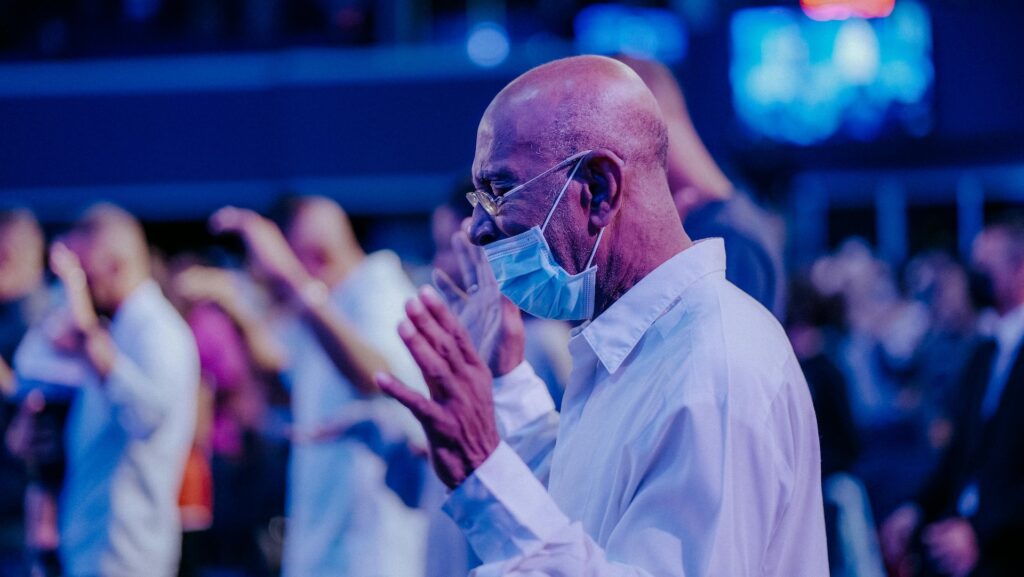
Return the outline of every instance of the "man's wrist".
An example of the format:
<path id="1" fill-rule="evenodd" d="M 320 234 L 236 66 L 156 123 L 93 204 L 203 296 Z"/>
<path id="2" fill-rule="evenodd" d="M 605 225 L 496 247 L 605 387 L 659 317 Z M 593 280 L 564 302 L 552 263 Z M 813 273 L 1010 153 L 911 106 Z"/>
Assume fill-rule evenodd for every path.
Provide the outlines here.
<path id="1" fill-rule="evenodd" d="M 443 506 L 443 510 L 459 525 L 477 554 L 486 563 L 507 559 L 521 554 L 554 535 L 566 530 L 570 522 L 547 493 L 544 487 L 529 468 L 507 444 L 499 443 L 488 459 L 451 493 Z"/>
<path id="2" fill-rule="evenodd" d="M 83 331 L 83 348 L 87 358 L 101 378 L 105 379 L 113 371 L 117 355 L 112 338 L 106 330 L 97 324 L 87 331 Z"/>
<path id="3" fill-rule="evenodd" d="M 461 484 L 487 461 L 494 453 L 497 449 L 500 443 L 500 438 L 495 430 L 492 435 L 482 443 L 483 449 L 467 456 L 465 469 L 461 479 L 457 480 L 454 488 Z"/>
<path id="4" fill-rule="evenodd" d="M 296 279 L 288 283 L 294 304 L 303 312 L 315 311 L 320 309 L 328 304 L 330 297 L 330 292 L 325 282 L 309 277 L 299 279 Z"/>

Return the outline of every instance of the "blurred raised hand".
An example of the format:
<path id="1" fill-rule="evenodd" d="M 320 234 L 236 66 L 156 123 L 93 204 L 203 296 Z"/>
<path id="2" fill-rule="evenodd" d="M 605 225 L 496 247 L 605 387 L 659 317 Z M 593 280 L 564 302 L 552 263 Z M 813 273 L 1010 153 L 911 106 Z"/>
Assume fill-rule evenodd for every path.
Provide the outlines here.
<path id="1" fill-rule="evenodd" d="M 61 242 L 55 242 L 51 247 L 49 256 L 50 268 L 61 282 L 65 292 L 72 321 L 75 329 L 82 333 L 88 333 L 100 324 L 89 292 L 86 275 L 76 254 Z"/>
<path id="2" fill-rule="evenodd" d="M 230 272 L 224 269 L 209 266 L 193 265 L 176 274 L 172 280 L 174 290 L 187 301 L 192 303 L 209 302 L 227 307 L 233 306 L 238 296 L 234 278 Z"/>
<path id="3" fill-rule="evenodd" d="M 435 284 L 460 322 L 466 329 L 480 357 L 484 359 L 494 376 L 504 376 L 524 361 L 525 332 L 521 313 L 516 306 L 502 295 L 491 268 L 482 249 L 470 242 L 467 233 L 463 230 L 453 235 L 451 242 L 460 270 L 461 279 L 453 279 L 440 269 L 435 269 L 433 277 Z"/>
<path id="4" fill-rule="evenodd" d="M 193 265 L 177 273 L 172 280 L 174 290 L 186 301 L 193 304 L 210 303 L 220 308 L 231 320 L 240 332 L 252 361 L 257 369 L 269 375 L 274 375 L 284 370 L 287 363 L 287 354 L 283 345 L 279 343 L 258 313 L 241 296 L 241 290 L 235 277 L 230 271 L 216 267 Z"/>
<path id="5" fill-rule="evenodd" d="M 101 378 L 105 378 L 112 370 L 116 359 L 117 351 L 109 334 L 101 325 L 89 289 L 86 274 L 77 255 L 61 242 L 55 242 L 51 248 L 49 257 L 51 269 L 60 280 L 66 295 L 70 320 L 70 331 L 56 337 L 53 343 L 58 349 L 69 353 L 81 355 L 92 364 Z"/>
<path id="6" fill-rule="evenodd" d="M 229 206 L 216 211 L 210 219 L 210 229 L 217 234 L 237 234 L 242 238 L 255 265 L 273 279 L 298 293 L 310 281 L 309 276 L 292 250 L 280 228 L 270 220 L 250 210 Z"/>
<path id="7" fill-rule="evenodd" d="M 922 539 L 928 550 L 929 556 L 942 572 L 951 577 L 966 577 L 973 572 L 979 560 L 980 551 L 977 536 L 969 520 L 957 517 L 944 520 L 933 524 L 924 529 Z"/>

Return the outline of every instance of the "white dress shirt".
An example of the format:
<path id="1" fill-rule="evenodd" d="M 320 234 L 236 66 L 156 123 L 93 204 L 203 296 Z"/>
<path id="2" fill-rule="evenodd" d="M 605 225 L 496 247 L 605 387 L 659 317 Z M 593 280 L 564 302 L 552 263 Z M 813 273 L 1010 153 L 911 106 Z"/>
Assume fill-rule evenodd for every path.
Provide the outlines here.
<path id="1" fill-rule="evenodd" d="M 991 418 L 996 412 L 1011 369 L 1018 350 L 1024 337 L 1024 305 L 1020 305 L 996 320 L 992 336 L 997 346 L 997 352 L 993 365 L 982 406 L 982 414 L 985 419 Z"/>
<path id="2" fill-rule="evenodd" d="M 724 279 L 725 255 L 720 238 L 695 244 L 658 267 L 597 318 L 577 331 L 569 346 L 575 365 L 559 419 L 541 383 L 526 364 L 495 382 L 495 406 L 504 440 L 490 457 L 452 493 L 444 507 L 461 526 L 484 563 L 475 575 L 490 576 L 827 577 L 828 569 L 821 488 L 818 433 L 808 388 L 784 332 L 769 312 Z"/>
<path id="3" fill-rule="evenodd" d="M 113 370 L 103 383 L 94 376 L 83 383 L 73 403 L 66 430 L 67 470 L 59 505 L 60 553 L 66 575 L 96 577 L 170 577 L 177 574 L 181 535 L 178 500 L 185 463 L 193 441 L 200 370 L 195 342 L 190 329 L 153 281 L 146 281 L 133 291 L 114 316 L 109 329 L 118 352 Z"/>
<path id="4" fill-rule="evenodd" d="M 294 444 L 290 459 L 287 503 L 289 522 L 284 551 L 283 570 L 284 577 L 420 577 L 423 571 L 427 522 L 423 512 L 409 508 L 386 484 L 387 463 L 362 440 L 346 437 L 326 442 Z M 392 374 L 425 394 L 426 390 L 418 369 L 397 333 L 397 325 L 405 318 L 404 304 L 415 292 L 394 252 L 379 252 L 369 255 L 331 294 L 331 304 L 357 334 L 387 360 Z M 394 423 L 405 423 L 408 434 L 423 436 L 422 430 L 409 413 L 389 398 L 376 397 L 370 401 L 361 400 L 356 388 L 341 374 L 318 341 L 311 328 L 296 318 L 279 326 L 279 333 L 288 350 L 289 362 L 284 377 L 291 391 L 293 417 L 296 430 L 311 431 L 335 421 L 354 405 L 362 412 L 367 401 L 378 405 L 364 413 Z"/>

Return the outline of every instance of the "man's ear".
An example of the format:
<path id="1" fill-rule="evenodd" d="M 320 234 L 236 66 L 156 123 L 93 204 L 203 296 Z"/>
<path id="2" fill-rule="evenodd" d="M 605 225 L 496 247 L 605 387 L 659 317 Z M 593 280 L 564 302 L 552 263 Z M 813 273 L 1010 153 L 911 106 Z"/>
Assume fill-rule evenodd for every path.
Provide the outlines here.
<path id="1" fill-rule="evenodd" d="M 621 205 L 624 178 L 623 161 L 613 152 L 607 149 L 596 149 L 587 156 L 581 171 L 584 179 L 584 185 L 581 196 L 581 201 L 588 212 L 588 219 L 590 227 L 595 230 L 608 226 Z"/>

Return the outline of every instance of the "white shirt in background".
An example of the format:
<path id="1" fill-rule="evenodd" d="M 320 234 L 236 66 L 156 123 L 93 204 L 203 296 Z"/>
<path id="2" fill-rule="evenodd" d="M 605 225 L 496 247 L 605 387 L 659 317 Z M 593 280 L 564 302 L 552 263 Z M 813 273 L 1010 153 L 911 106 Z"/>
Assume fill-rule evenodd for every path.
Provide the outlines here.
<path id="1" fill-rule="evenodd" d="M 477 576 L 497 576 L 826 577 L 829 573 L 822 503 L 818 433 L 808 388 L 784 333 L 770 313 L 724 279 L 725 255 L 719 238 L 698 243 L 658 267 L 596 319 L 577 331 L 569 346 L 575 364 L 559 418 L 544 387 L 527 364 L 496 381 L 495 406 L 504 442 L 451 496 L 444 507 L 460 525 L 485 564 L 476 571 Z"/>
<path id="2" fill-rule="evenodd" d="M 423 573 L 427 520 L 421 511 L 409 508 L 386 484 L 387 463 L 363 441 L 352 437 L 325 442 L 292 444 L 287 501 L 288 519 L 282 572 L 285 577 L 420 577 Z M 381 251 L 371 254 L 339 285 L 332 290 L 331 304 L 360 337 L 386 359 L 393 374 L 404 382 L 426 394 L 421 374 L 397 333 L 397 326 L 405 317 L 404 302 L 416 293 L 394 253 Z M 356 402 L 364 402 L 353 385 L 341 374 L 318 341 L 311 328 L 296 318 L 282 326 L 278 335 L 289 351 L 289 366 L 284 375 L 291 392 L 295 430 L 310 431 L 332 422 Z M 392 400 L 380 396 L 370 401 L 384 406 L 368 413 L 392 422 L 380 424 L 390 429 L 396 423 L 405 423 L 410 435 L 424 435 L 409 413 Z"/>
<path id="3" fill-rule="evenodd" d="M 118 309 L 109 328 L 119 354 L 113 370 L 104 383 L 94 376 L 83 383 L 72 405 L 66 431 L 67 471 L 58 508 L 60 524 L 60 554 L 66 575 L 93 577 L 170 577 L 177 574 L 181 539 L 178 499 L 186 460 L 193 442 L 196 414 L 195 405 L 200 376 L 198 356 L 192 332 L 153 280 L 142 283 Z"/>

